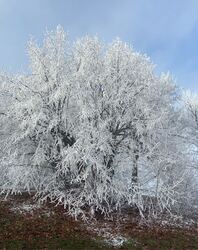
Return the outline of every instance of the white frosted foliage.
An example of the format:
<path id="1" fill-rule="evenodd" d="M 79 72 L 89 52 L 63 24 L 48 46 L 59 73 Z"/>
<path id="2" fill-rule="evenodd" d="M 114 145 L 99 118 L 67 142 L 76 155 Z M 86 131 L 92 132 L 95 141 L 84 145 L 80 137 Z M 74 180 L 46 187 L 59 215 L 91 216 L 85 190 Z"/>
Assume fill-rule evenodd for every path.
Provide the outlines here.
<path id="1" fill-rule="evenodd" d="M 141 213 L 147 209 L 151 209 L 153 201 L 162 209 L 170 209 L 177 198 L 177 187 L 183 179 L 182 173 L 176 178 L 172 178 L 179 169 L 183 169 L 181 161 L 182 155 L 182 149 L 175 136 L 170 136 L 176 133 L 178 128 L 177 119 L 178 114 L 175 108 L 175 104 L 177 97 L 175 84 L 169 74 L 156 75 L 154 66 L 148 57 L 137 52 L 118 39 L 107 45 L 100 42 L 97 37 L 85 37 L 71 44 L 60 25 L 55 32 L 47 32 L 42 47 L 31 40 L 28 45 L 28 52 L 30 60 L 30 74 L 18 75 L 1 74 L 0 78 L 1 86 L 1 101 L 10 99 L 7 104 L 3 106 L 1 113 L 1 125 L 2 139 L 0 157 L 1 178 L 0 183 L 0 188 L 3 193 L 9 192 L 34 191 L 41 201 L 48 198 L 59 203 L 63 203 L 70 213 L 76 216 L 85 214 L 83 209 L 88 205 L 95 210 L 99 210 L 107 214 L 114 209 L 119 209 L 124 203 L 133 206 L 137 206 Z"/>

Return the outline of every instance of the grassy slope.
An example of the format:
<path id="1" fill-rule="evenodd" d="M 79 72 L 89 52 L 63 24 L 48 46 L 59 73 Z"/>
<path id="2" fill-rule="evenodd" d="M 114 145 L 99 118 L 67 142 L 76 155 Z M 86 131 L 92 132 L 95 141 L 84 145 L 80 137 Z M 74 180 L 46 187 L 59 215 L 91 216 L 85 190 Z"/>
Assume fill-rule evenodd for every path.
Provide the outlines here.
<path id="1" fill-rule="evenodd" d="M 115 248 L 106 246 L 101 243 L 101 238 L 93 231 L 94 224 L 89 228 L 86 224 L 81 221 L 76 221 L 64 214 L 64 211 L 61 207 L 55 208 L 49 205 L 27 213 L 21 213 L 16 211 L 12 211 L 12 208 L 24 203 L 27 202 L 28 197 L 14 199 L 7 202 L 1 201 L 0 204 L 0 249 L 61 249 L 76 250 L 91 249 L 95 250 L 100 249 L 117 249 Z M 194 249 L 198 249 L 198 234 L 196 229 L 191 229 L 185 230 L 173 228 L 169 228 L 155 227 L 151 228 L 138 226 L 135 222 L 132 223 L 131 217 L 128 221 L 124 222 L 113 220 L 114 221 L 99 219 L 95 224 L 95 228 L 101 228 L 108 224 L 108 230 L 116 234 L 123 235 L 129 239 L 121 249 L 150 249 L 154 250 L 163 249 L 176 249 L 180 250 L 185 249 L 189 250 Z"/>

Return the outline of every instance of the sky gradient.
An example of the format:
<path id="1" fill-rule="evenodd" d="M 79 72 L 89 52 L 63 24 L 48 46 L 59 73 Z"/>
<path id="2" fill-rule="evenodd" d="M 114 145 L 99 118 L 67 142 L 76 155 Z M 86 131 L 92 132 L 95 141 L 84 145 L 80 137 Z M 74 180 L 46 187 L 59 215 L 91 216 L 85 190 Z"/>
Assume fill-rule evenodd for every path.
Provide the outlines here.
<path id="1" fill-rule="evenodd" d="M 71 40 L 78 38 L 85 35 L 98 35 L 104 42 L 109 42 L 118 37 L 122 40 L 130 44 L 139 52 L 146 53 L 157 66 L 157 72 L 170 72 L 176 80 L 177 84 L 184 88 L 198 91 L 198 0 L 103 0 L 0 0 L 0 69 L 12 72 L 27 72 L 28 59 L 26 51 L 27 43 L 31 35 L 41 42 L 44 31 L 55 29 L 59 23 L 68 32 Z"/>

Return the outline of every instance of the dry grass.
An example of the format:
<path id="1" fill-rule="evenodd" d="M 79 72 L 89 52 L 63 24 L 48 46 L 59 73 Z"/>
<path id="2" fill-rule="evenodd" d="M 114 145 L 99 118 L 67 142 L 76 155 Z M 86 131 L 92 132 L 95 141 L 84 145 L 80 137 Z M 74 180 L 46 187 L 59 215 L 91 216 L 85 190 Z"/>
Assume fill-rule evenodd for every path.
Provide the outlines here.
<path id="1" fill-rule="evenodd" d="M 26 195 L 21 196 L 10 197 L 8 201 L 0 201 L 0 249 L 66 249 L 70 250 L 75 249 L 86 250 L 91 249 L 95 250 L 100 249 L 116 249 L 116 247 L 110 246 L 104 244 L 104 239 L 109 239 L 118 236 L 124 236 L 127 240 L 120 249 L 148 249 L 152 250 L 165 249 L 169 250 L 171 249 L 185 250 L 198 249 L 198 232 L 196 226 L 186 229 L 175 226 L 170 226 L 152 225 L 140 224 L 139 218 L 135 212 L 120 214 L 113 214 L 112 218 L 106 219 L 100 216 L 96 220 L 87 222 L 77 221 L 67 215 L 61 206 L 57 207 L 47 204 L 40 207 L 34 205 L 32 198 Z"/>

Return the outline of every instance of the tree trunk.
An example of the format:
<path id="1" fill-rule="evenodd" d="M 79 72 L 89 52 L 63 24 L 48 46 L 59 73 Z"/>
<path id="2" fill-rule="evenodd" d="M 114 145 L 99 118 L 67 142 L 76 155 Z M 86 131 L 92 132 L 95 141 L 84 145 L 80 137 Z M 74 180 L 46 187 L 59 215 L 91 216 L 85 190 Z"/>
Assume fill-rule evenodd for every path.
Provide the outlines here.
<path id="1" fill-rule="evenodd" d="M 132 181 L 131 179 L 132 185 L 137 186 L 138 182 L 138 163 L 139 155 L 136 154 L 134 157 L 133 162 L 132 177 Z"/>
<path id="2" fill-rule="evenodd" d="M 138 164 L 139 154 L 139 150 L 137 148 L 134 150 L 134 154 L 132 162 L 133 166 L 132 171 L 131 183 L 131 187 L 130 189 L 132 193 L 133 193 L 137 192 L 138 182 Z"/>
<path id="3" fill-rule="evenodd" d="M 132 185 L 135 185 L 136 186 L 138 182 L 138 160 L 139 156 L 137 155 L 135 155 L 133 162 L 132 177 Z"/>

